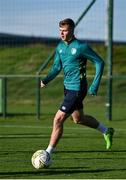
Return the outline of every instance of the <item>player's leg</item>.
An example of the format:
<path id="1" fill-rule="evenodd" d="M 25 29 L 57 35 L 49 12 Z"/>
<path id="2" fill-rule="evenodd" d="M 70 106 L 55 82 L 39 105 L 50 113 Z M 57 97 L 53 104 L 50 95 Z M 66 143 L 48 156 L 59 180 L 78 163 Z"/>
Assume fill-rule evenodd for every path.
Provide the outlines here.
<path id="1" fill-rule="evenodd" d="M 107 132 L 108 128 L 103 125 L 96 119 L 92 116 L 88 115 L 84 115 L 83 110 L 84 109 L 78 109 L 80 110 L 75 110 L 72 114 L 73 121 L 78 124 L 84 125 L 89 127 L 92 128 L 97 129 L 103 133 L 104 134 Z"/>
<path id="2" fill-rule="evenodd" d="M 38 169 L 38 168 L 42 167 L 40 166 L 46 167 L 50 166 L 51 162 L 51 154 L 54 150 L 54 149 L 56 146 L 63 133 L 63 124 L 65 120 L 65 119 L 70 115 L 66 113 L 61 111 L 62 110 L 58 110 L 54 118 L 52 131 L 49 144 L 46 150 L 47 151 L 40 151 L 41 153 L 37 159 L 36 157 L 35 163 L 32 157 L 32 163 L 34 167 Z M 37 155 L 38 157 L 38 154 Z"/>
<path id="3" fill-rule="evenodd" d="M 63 124 L 65 120 L 69 115 L 64 112 L 63 112 L 60 110 L 59 109 L 54 118 L 53 124 L 53 127 L 50 139 L 49 145 L 47 149 L 45 150 L 50 154 L 51 154 L 56 146 L 63 133 Z"/>
<path id="4" fill-rule="evenodd" d="M 63 124 L 65 120 L 71 113 L 71 108 L 75 102 L 77 98 L 77 94 L 76 91 L 66 90 L 65 88 L 64 93 L 65 96 L 63 102 L 60 107 L 60 108 L 56 114 L 54 118 L 53 124 L 53 128 L 49 144 L 48 148 L 46 150 L 50 155 L 54 150 L 54 149 L 56 146 L 63 133 Z"/>
<path id="5" fill-rule="evenodd" d="M 84 115 L 83 110 L 84 109 L 78 109 L 80 110 L 76 110 L 72 113 L 71 117 L 72 116 L 73 121 L 77 124 L 81 124 L 87 126 L 91 128 L 93 128 L 97 129 L 98 125 L 99 127 L 99 122 L 93 117 L 89 115 Z"/>
<path id="6" fill-rule="evenodd" d="M 106 143 L 106 149 L 110 149 L 112 145 L 112 141 L 114 130 L 113 128 L 108 128 L 98 121 L 93 117 L 89 115 L 84 115 L 83 110 L 84 109 L 79 109 L 81 110 L 75 110 L 72 114 L 73 121 L 78 124 L 79 124 L 87 126 L 91 128 L 97 129 L 102 132 L 102 133 L 104 136 Z"/>

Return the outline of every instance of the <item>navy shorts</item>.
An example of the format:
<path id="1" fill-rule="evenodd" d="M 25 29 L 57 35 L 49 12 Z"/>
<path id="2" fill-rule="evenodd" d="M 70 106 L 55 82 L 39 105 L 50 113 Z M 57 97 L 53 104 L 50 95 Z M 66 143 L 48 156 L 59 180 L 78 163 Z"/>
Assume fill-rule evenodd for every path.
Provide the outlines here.
<path id="1" fill-rule="evenodd" d="M 78 110 L 83 109 L 83 101 L 87 93 L 87 85 L 86 87 L 82 87 L 80 91 L 70 90 L 64 88 L 64 98 L 63 102 L 60 107 L 60 109 L 61 111 L 66 113 L 68 114 L 72 114 L 74 110 Z"/>

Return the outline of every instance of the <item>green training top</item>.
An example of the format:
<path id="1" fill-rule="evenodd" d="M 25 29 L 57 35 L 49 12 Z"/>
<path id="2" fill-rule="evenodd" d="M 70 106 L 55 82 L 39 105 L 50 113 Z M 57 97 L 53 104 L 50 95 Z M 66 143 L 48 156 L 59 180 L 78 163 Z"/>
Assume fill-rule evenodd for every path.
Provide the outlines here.
<path id="1" fill-rule="evenodd" d="M 64 75 L 64 85 L 66 89 L 73 90 L 80 90 L 80 85 L 82 80 L 86 79 L 86 67 L 87 59 L 94 63 L 95 67 L 96 67 L 96 71 L 93 82 L 92 83 L 89 89 L 89 93 L 92 94 L 97 94 L 97 92 L 102 74 L 104 65 L 104 61 L 91 49 L 91 47 L 85 43 L 82 43 L 80 40 L 74 39 L 68 44 L 63 41 L 60 42 L 56 49 L 56 55 L 55 53 L 54 63 L 48 75 L 42 80 L 44 84 L 46 84 L 52 80 L 58 75 L 61 70 L 62 69 L 63 69 Z"/>

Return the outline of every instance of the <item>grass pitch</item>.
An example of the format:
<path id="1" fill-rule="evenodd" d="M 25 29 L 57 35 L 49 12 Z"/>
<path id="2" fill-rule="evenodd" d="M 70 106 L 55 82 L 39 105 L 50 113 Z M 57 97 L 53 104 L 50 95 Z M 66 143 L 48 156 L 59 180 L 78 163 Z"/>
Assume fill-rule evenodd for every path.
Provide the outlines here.
<path id="1" fill-rule="evenodd" d="M 106 87 L 107 81 L 102 80 L 97 98 L 91 97 L 86 98 L 85 107 L 85 113 L 93 115 L 106 125 L 114 127 L 115 129 L 114 143 L 111 151 L 106 151 L 103 136 L 98 131 L 77 125 L 72 122 L 70 118 L 65 121 L 64 134 L 53 155 L 53 163 L 51 167 L 47 169 L 36 170 L 32 167 L 31 160 L 32 154 L 37 150 L 46 148 L 49 141 L 54 113 L 56 112 L 60 102 L 62 101 L 63 88 L 61 85 L 61 79 L 51 82 L 50 85 L 41 91 L 41 96 L 42 100 L 41 105 L 41 119 L 38 121 L 35 116 L 29 116 L 36 113 L 36 80 L 23 78 L 8 78 L 7 85 L 7 111 L 9 116 L 5 119 L 0 116 L 0 179 L 70 179 L 126 179 L 126 145 L 125 141 L 126 137 L 126 113 L 125 115 L 126 107 L 126 90 L 125 79 L 113 79 L 113 122 L 108 122 L 105 117 L 105 106 Z M 48 55 L 55 47 L 47 47 L 38 45 L 36 46 L 32 46 L 9 48 L 0 48 L 0 75 L 9 74 L 36 74 L 38 68 Z M 124 65 L 125 63 L 125 46 L 120 45 L 118 46 L 114 46 L 114 52 L 113 71 L 114 75 L 124 75 L 126 69 Z M 106 59 L 104 47 L 99 45 L 94 47 L 101 54 L 104 59 Z M 88 74 L 93 74 L 93 67 L 89 70 Z M 46 74 L 49 69 L 49 66 L 42 74 Z M 29 115 L 25 116 L 23 115 L 29 113 Z"/>
<path id="2" fill-rule="evenodd" d="M 100 112 L 104 110 L 99 106 L 94 108 L 94 112 L 90 106 L 86 110 L 87 112 L 92 114 L 100 119 L 104 119 L 101 121 L 108 126 L 111 126 L 115 128 L 115 132 L 114 141 L 111 151 L 106 151 L 105 147 L 105 143 L 102 135 L 98 131 L 81 126 L 73 123 L 70 118 L 66 120 L 64 128 L 64 134 L 55 151 L 53 155 L 53 164 L 47 169 L 35 170 L 31 163 L 31 156 L 36 150 L 43 149 L 47 147 L 50 136 L 52 124 L 52 120 L 54 115 L 46 112 L 42 114 L 40 122 L 33 116 L 18 116 L 10 117 L 6 119 L 0 118 L 0 123 L 0 178 L 7 179 L 17 178 L 20 179 L 70 179 L 83 179 L 87 178 L 92 179 L 116 178 L 114 179 L 126 178 L 126 142 L 125 144 L 126 133 L 125 108 L 119 106 L 117 112 L 115 106 L 114 113 L 114 120 L 111 122 L 106 121 L 101 113 L 98 114 L 98 108 L 100 108 Z"/>

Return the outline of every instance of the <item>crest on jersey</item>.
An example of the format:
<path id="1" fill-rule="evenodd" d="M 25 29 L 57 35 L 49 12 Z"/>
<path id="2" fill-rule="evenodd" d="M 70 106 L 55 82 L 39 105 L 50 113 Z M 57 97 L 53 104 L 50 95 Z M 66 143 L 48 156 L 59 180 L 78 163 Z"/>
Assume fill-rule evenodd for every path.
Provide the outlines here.
<path id="1" fill-rule="evenodd" d="M 62 53 L 62 49 L 60 49 L 59 51 L 60 55 Z"/>
<path id="2" fill-rule="evenodd" d="M 72 48 L 71 51 L 72 56 L 73 55 L 76 54 L 77 50 L 76 48 Z"/>

